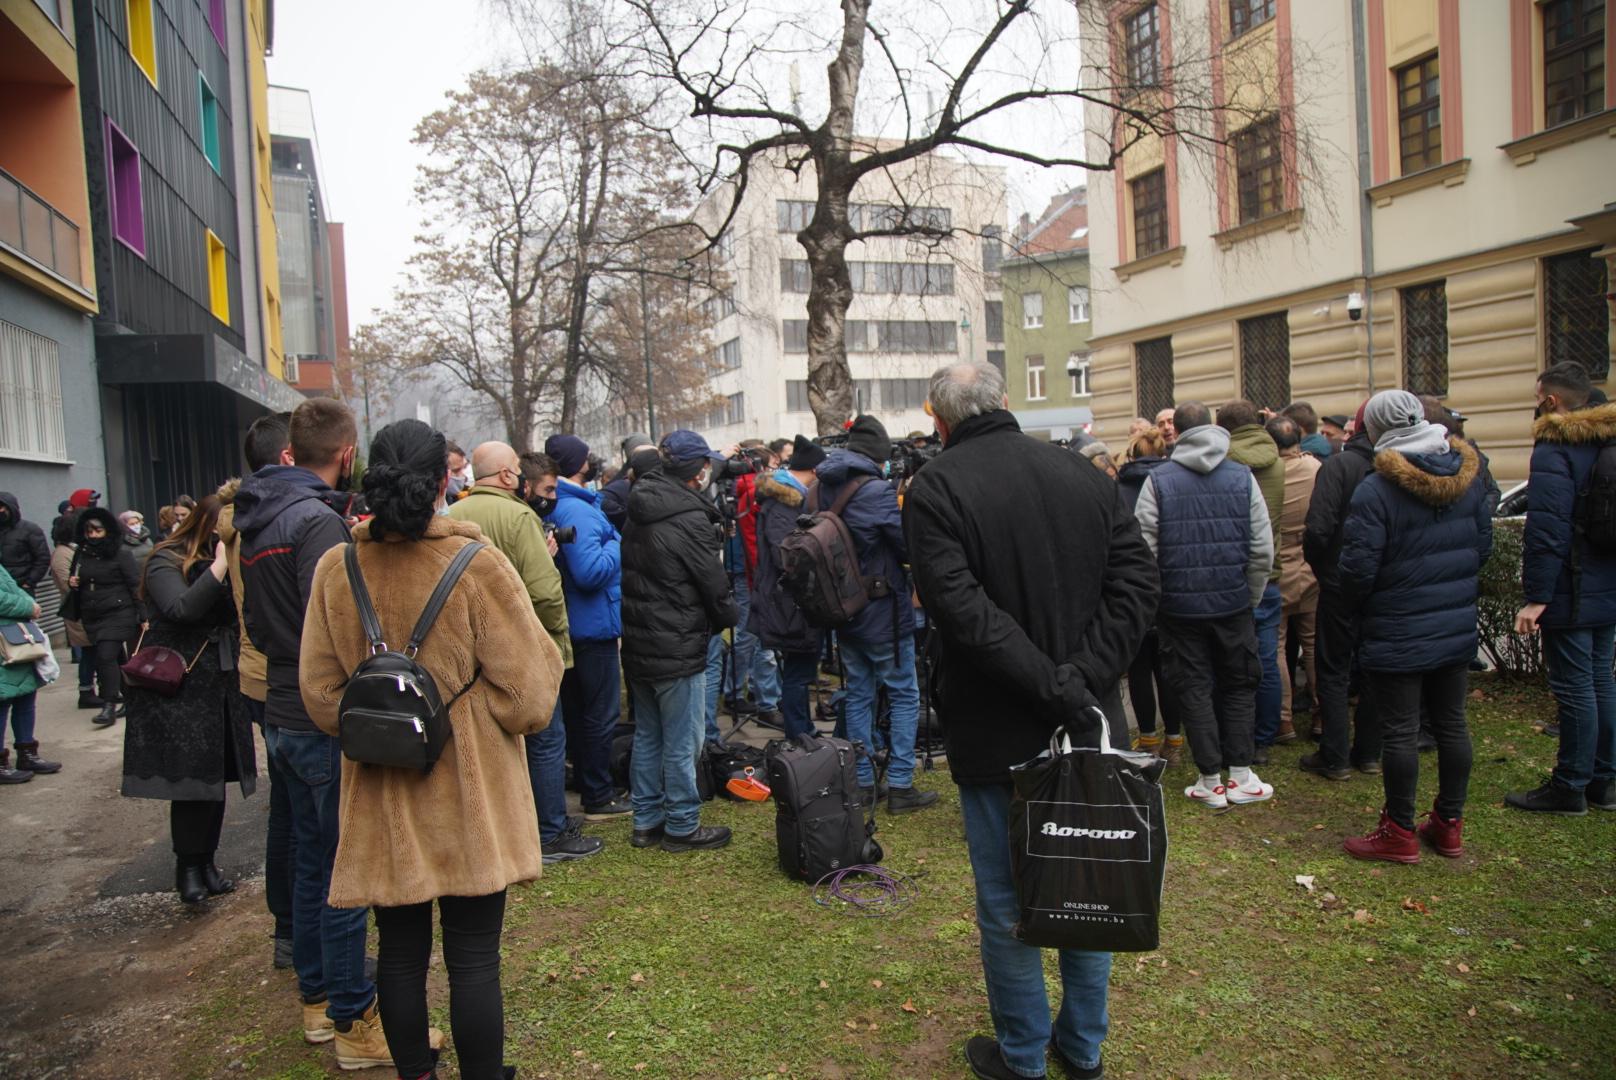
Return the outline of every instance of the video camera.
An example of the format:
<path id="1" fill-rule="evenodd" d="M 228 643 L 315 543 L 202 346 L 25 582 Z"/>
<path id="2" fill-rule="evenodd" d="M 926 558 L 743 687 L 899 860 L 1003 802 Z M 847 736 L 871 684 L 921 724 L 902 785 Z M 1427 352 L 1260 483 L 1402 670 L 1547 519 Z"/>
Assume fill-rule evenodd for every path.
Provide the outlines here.
<path id="1" fill-rule="evenodd" d="M 887 477 L 897 485 L 911 478 L 927 463 L 943 450 L 942 439 L 935 433 L 928 435 L 892 440 L 887 459 L 889 465 Z M 813 441 L 827 451 L 846 447 L 848 440 L 847 434 L 835 434 L 819 437 Z"/>
<path id="2" fill-rule="evenodd" d="M 767 467 L 768 459 L 768 450 L 762 447 L 743 447 L 721 464 L 715 464 L 713 468 L 713 478 L 715 482 L 730 480 L 764 471 Z"/>
<path id="3" fill-rule="evenodd" d="M 543 527 L 546 537 L 553 537 L 558 544 L 569 544 L 576 541 L 576 526 L 559 527 L 552 524 L 545 523 Z"/>

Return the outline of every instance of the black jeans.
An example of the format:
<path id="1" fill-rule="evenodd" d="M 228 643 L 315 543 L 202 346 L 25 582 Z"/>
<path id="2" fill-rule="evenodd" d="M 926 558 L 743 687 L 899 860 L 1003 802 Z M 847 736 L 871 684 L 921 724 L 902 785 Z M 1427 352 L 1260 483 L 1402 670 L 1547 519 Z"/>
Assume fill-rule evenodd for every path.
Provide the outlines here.
<path id="1" fill-rule="evenodd" d="M 224 799 L 214 800 L 176 800 L 171 802 L 171 831 L 172 847 L 177 858 L 183 862 L 205 865 L 212 863 L 220 840 L 225 807 Z"/>
<path id="2" fill-rule="evenodd" d="M 613 801 L 618 796 L 610 772 L 610 749 L 621 712 L 620 700 L 621 688 L 618 642 L 613 639 L 606 641 L 573 640 L 574 666 L 564 673 L 560 693 L 560 703 L 566 732 L 567 752 L 573 763 L 574 775 L 582 804 L 586 810 L 596 809 Z"/>
<path id="3" fill-rule="evenodd" d="M 1157 631 L 1153 627 L 1146 634 L 1136 655 L 1127 672 L 1129 695 L 1140 732 L 1147 735 L 1155 733 L 1158 697 L 1166 734 L 1173 737 L 1181 733 L 1181 720 L 1178 702 L 1162 670 Z"/>
<path id="4" fill-rule="evenodd" d="M 1349 765 L 1349 739 L 1351 764 L 1362 765 L 1380 760 L 1382 735 L 1374 698 L 1365 687 L 1349 729 L 1349 698 L 1357 640 L 1356 620 L 1349 614 L 1339 593 L 1331 589 L 1321 589 L 1317 618 L 1315 667 L 1318 684 L 1316 690 L 1322 730 L 1319 753 L 1328 767 L 1343 767 Z"/>
<path id="5" fill-rule="evenodd" d="M 450 1021 L 454 1045 L 463 1080 L 502 1080 L 504 1036 L 502 994 L 500 984 L 500 946 L 506 895 L 505 890 L 480 897 L 442 897 L 438 898 L 445 965 L 450 983 Z M 428 1039 L 426 980 L 432 944 L 432 902 L 374 909 L 379 942 L 377 992 L 384 1034 L 399 1077 L 413 1079 L 428 1076 L 434 1067 Z"/>
<path id="6" fill-rule="evenodd" d="M 1462 663 L 1428 672 L 1403 673 L 1371 672 L 1365 678 L 1367 693 L 1373 697 L 1382 728 L 1384 742 L 1382 754 L 1386 810 L 1393 820 L 1406 829 L 1413 829 L 1419 760 L 1416 742 L 1421 723 L 1421 704 L 1425 706 L 1438 747 L 1438 793 L 1434 808 L 1445 820 L 1462 817 L 1472 762 L 1472 747 L 1465 716 L 1469 664 Z"/>
<path id="7" fill-rule="evenodd" d="M 1245 611 L 1215 619 L 1181 619 L 1166 615 L 1158 616 L 1157 632 L 1163 671 L 1181 708 L 1183 726 L 1195 762 L 1202 775 L 1211 776 L 1225 768 L 1249 766 L 1253 757 L 1256 693 L 1262 674 L 1254 619 L 1249 612 Z"/>
<path id="8" fill-rule="evenodd" d="M 93 647 L 100 698 L 108 702 L 122 700 L 122 679 L 120 667 L 125 658 L 126 651 L 133 644 L 120 639 L 97 639 Z"/>

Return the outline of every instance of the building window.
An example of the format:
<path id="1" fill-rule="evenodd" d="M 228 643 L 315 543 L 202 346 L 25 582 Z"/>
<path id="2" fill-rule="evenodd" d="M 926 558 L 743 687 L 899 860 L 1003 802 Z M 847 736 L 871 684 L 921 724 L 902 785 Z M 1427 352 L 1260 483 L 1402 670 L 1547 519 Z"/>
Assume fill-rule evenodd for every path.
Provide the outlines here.
<path id="1" fill-rule="evenodd" d="M 984 331 L 985 341 L 999 343 L 1004 341 L 1004 325 L 1003 302 L 999 300 L 986 300 L 984 304 Z"/>
<path id="2" fill-rule="evenodd" d="M 208 275 L 210 310 L 219 321 L 228 325 L 230 320 L 229 280 L 226 250 L 222 242 L 214 232 L 209 229 L 206 233 L 206 254 Z"/>
<path id="3" fill-rule="evenodd" d="M 804 294 L 809 293 L 811 278 L 808 260 L 793 259 L 780 259 L 781 290 L 785 293 L 799 293 Z"/>
<path id="4" fill-rule="evenodd" d="M 1434 54 L 1396 70 L 1396 80 L 1398 96 L 1401 173 L 1407 175 L 1442 163 L 1442 148 L 1439 69 L 1438 56 Z"/>
<path id="5" fill-rule="evenodd" d="M 1029 401 L 1040 401 L 1046 399 L 1045 367 L 1044 358 L 1040 355 L 1028 355 L 1026 359 L 1027 387 L 1027 397 Z"/>
<path id="6" fill-rule="evenodd" d="M 853 384 L 853 389 L 855 408 L 860 412 L 868 411 L 872 407 L 874 381 L 869 379 L 854 379 Z"/>
<path id="7" fill-rule="evenodd" d="M 1140 258 L 1166 250 L 1168 246 L 1168 227 L 1164 169 L 1159 168 L 1130 181 L 1133 209 L 1135 257 Z"/>
<path id="8" fill-rule="evenodd" d="M 1073 286 L 1068 289 L 1069 317 L 1069 323 L 1082 323 L 1090 321 L 1090 294 L 1087 286 Z"/>
<path id="9" fill-rule="evenodd" d="M 1237 37 L 1273 19 L 1275 14 L 1275 0 L 1230 0 L 1230 37 Z"/>
<path id="10" fill-rule="evenodd" d="M 109 187 L 113 233 L 115 237 L 144 257 L 146 251 L 144 233 L 141 159 L 135 147 L 109 119 L 107 124 L 109 155 Z"/>
<path id="11" fill-rule="evenodd" d="M 1284 208 L 1283 168 L 1280 150 L 1279 126 L 1277 117 L 1271 117 L 1250 125 L 1234 136 L 1239 214 L 1240 223 L 1245 224 L 1282 212 Z"/>
<path id="12" fill-rule="evenodd" d="M 987 363 L 997 369 L 1001 376 L 1006 375 L 1006 366 L 1005 351 L 1002 349 L 989 349 L 986 353 Z"/>
<path id="13" fill-rule="evenodd" d="M 1002 229 L 997 225 L 987 225 L 982 228 L 981 245 L 983 271 L 987 273 L 998 273 L 1003 256 Z"/>
<path id="14" fill-rule="evenodd" d="M 796 200 L 777 200 L 777 230 L 781 233 L 795 234 L 806 228 L 814 215 L 815 202 Z"/>
<path id="15" fill-rule="evenodd" d="M 745 420 L 745 392 L 738 392 L 727 397 L 724 413 L 724 424 L 742 424 Z"/>
<path id="16" fill-rule="evenodd" d="M 722 370 L 735 370 L 741 368 L 741 352 L 739 338 L 733 338 L 721 344 L 716 351 L 716 364 Z"/>
<path id="17" fill-rule="evenodd" d="M 158 84 L 155 25 L 153 5 L 155 0 L 126 0 L 126 8 L 128 32 L 128 47 L 132 57 L 154 87 Z"/>
<path id="18" fill-rule="evenodd" d="M 1022 294 L 1021 298 L 1023 310 L 1023 322 L 1024 328 L 1029 329 L 1041 328 L 1043 324 L 1043 295 L 1040 291 Z"/>
<path id="19" fill-rule="evenodd" d="M 808 352 L 807 333 L 807 320 L 783 320 L 783 350 L 787 353 L 804 353 Z"/>
<path id="20" fill-rule="evenodd" d="M 1546 304 L 1546 361 L 1549 366 L 1568 361 L 1581 364 L 1595 380 L 1608 377 L 1610 362 L 1610 316 L 1606 294 L 1609 287 L 1607 262 L 1590 250 L 1553 257 L 1544 261 Z"/>
<path id="21" fill-rule="evenodd" d="M 57 342 L 51 339 L 7 322 L 0 321 L 0 455 L 66 461 L 67 455 Z"/>
<path id="22" fill-rule="evenodd" d="M 1160 85 L 1158 5 L 1153 2 L 1124 19 L 1124 63 L 1127 88 L 1133 89 Z"/>
<path id="23" fill-rule="evenodd" d="M 1445 396 L 1448 391 L 1448 355 L 1447 306 L 1444 281 L 1401 289 L 1402 311 L 1404 389 L 1417 395 Z"/>
<path id="24" fill-rule="evenodd" d="M 1071 382 L 1071 396 L 1076 397 L 1088 396 L 1091 392 L 1089 380 L 1090 372 L 1090 354 L 1085 352 L 1074 352 L 1069 356 L 1068 365 L 1068 371 Z"/>
<path id="25" fill-rule="evenodd" d="M 226 6 L 225 0 L 208 0 L 208 21 L 213 34 L 220 47 L 228 52 Z"/>
<path id="26" fill-rule="evenodd" d="M 951 321 L 888 320 L 877 320 L 873 322 L 876 331 L 876 351 L 904 353 L 957 353 L 957 326 Z"/>
<path id="27" fill-rule="evenodd" d="M 811 413 L 808 397 L 808 385 L 806 380 L 788 380 L 786 384 L 787 394 L 787 412 Z"/>
<path id="28" fill-rule="evenodd" d="M 1603 110 L 1605 93 L 1604 30 L 1606 5 L 1604 0 L 1550 0 L 1540 4 L 1543 21 L 1545 127 L 1553 127 Z"/>
<path id="29" fill-rule="evenodd" d="M 1174 407 L 1174 355 L 1170 336 L 1137 342 L 1135 349 L 1137 415 L 1152 418 L 1162 409 Z"/>
<path id="30" fill-rule="evenodd" d="M 1241 380 L 1242 397 L 1261 408 L 1281 409 L 1290 401 L 1290 342 L 1287 313 L 1283 311 L 1239 321 Z"/>
<path id="31" fill-rule="evenodd" d="M 725 289 L 715 293 L 707 302 L 707 311 L 710 318 L 715 323 L 728 316 L 736 313 L 736 307 L 732 290 Z"/>
<path id="32" fill-rule="evenodd" d="M 219 105 L 216 96 L 204 78 L 199 72 L 198 79 L 201 125 L 201 142 L 204 155 L 216 173 L 221 172 L 222 164 L 219 123 Z"/>
<path id="33" fill-rule="evenodd" d="M 951 211 L 946 208 L 930 206 L 901 206 L 889 204 L 856 204 L 849 205 L 849 219 L 851 227 L 857 231 L 871 231 L 909 229 L 922 229 L 937 232 L 947 232 L 951 227 Z"/>
<path id="34" fill-rule="evenodd" d="M 928 389 L 928 380 L 923 378 L 909 378 L 905 379 L 879 379 L 880 407 L 884 410 L 894 411 L 903 410 L 916 410 L 923 407 Z"/>

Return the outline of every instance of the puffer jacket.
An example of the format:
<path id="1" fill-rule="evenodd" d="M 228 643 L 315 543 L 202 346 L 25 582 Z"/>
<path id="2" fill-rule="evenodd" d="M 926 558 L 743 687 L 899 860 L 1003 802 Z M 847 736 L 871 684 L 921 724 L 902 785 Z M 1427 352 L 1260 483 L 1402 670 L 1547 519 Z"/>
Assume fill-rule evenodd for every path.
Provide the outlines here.
<path id="1" fill-rule="evenodd" d="M 1131 512 L 1136 508 L 1139 496 L 1145 481 L 1155 470 L 1169 461 L 1168 457 L 1147 456 L 1131 459 L 1125 463 L 1119 471 L 1117 481 L 1125 502 Z"/>
<path id="2" fill-rule="evenodd" d="M 720 558 L 719 513 L 715 505 L 661 469 L 639 479 L 631 489 L 627 530 L 622 542 L 622 665 L 626 677 L 646 681 L 665 681 L 692 675 L 705 669 L 709 639 L 714 633 L 736 624 L 740 615 Z"/>
<path id="3" fill-rule="evenodd" d="M 808 489 L 787 470 L 781 469 L 772 474 L 760 476 L 756 487 L 758 512 L 757 562 L 747 629 L 759 637 L 766 648 L 790 652 L 815 652 L 820 646 L 823 634 L 809 624 L 790 596 L 780 585 L 781 569 L 778 558 L 778 544 L 795 529 Z"/>
<path id="4" fill-rule="evenodd" d="M 91 507 L 81 512 L 76 524 L 76 541 L 78 545 L 78 593 L 82 625 L 93 642 L 114 640 L 134 641 L 140 631 L 141 615 L 138 601 L 140 572 L 130 549 L 121 542 L 119 531 L 121 527 L 112 513 L 105 508 Z M 107 530 L 107 536 L 92 545 L 85 541 L 85 527 L 89 521 L 99 521 Z"/>
<path id="5" fill-rule="evenodd" d="M 574 542 L 560 545 L 557 561 L 560 572 L 572 640 L 595 642 L 612 641 L 621 637 L 621 557 L 619 533 L 599 507 L 600 495 L 562 478 L 557 484 L 557 504 L 547 520 L 552 526 L 576 529 Z"/>
<path id="6" fill-rule="evenodd" d="M 49 570 L 50 550 L 43 530 L 37 525 L 22 518 L 18 498 L 10 492 L 0 491 L 0 503 L 9 513 L 9 520 L 0 526 L 0 564 L 25 591 L 31 594 Z"/>
<path id="7" fill-rule="evenodd" d="M 32 620 L 36 604 L 34 599 L 8 574 L 0 574 L 0 621 L 12 622 Z M 0 701 L 8 701 L 34 693 L 41 685 L 33 663 L 0 666 Z"/>
<path id="8" fill-rule="evenodd" d="M 1372 672 L 1425 672 L 1470 662 L 1477 650 L 1477 582 L 1479 570 L 1491 549 L 1492 529 L 1476 452 L 1462 440 L 1452 439 L 1445 453 L 1407 455 L 1391 450 L 1376 453 L 1374 471 L 1354 492 L 1346 523 L 1339 566 L 1340 586 L 1348 611 L 1361 616 L 1358 656 L 1362 669 Z"/>
<path id="9" fill-rule="evenodd" d="M 1555 629 L 1616 625 L 1616 554 L 1595 552 L 1576 538 L 1576 523 L 1581 509 L 1580 502 L 1601 446 L 1616 441 L 1616 404 L 1607 404 L 1566 413 L 1541 416 L 1534 424 L 1527 513 L 1523 537 L 1522 582 L 1525 601 L 1548 605 L 1538 625 Z"/>
<path id="10" fill-rule="evenodd" d="M 1258 483 L 1269 514 L 1270 533 L 1276 539 L 1276 554 L 1270 571 L 1269 580 L 1277 585 L 1281 572 L 1280 561 L 1277 555 L 1277 539 L 1280 535 L 1285 485 L 1285 470 L 1280 458 L 1277 444 L 1261 425 L 1249 424 L 1236 429 L 1230 433 L 1229 460 L 1246 466 L 1251 470 Z"/>
<path id="11" fill-rule="evenodd" d="M 837 632 L 863 642 L 889 645 L 903 635 L 914 633 L 914 616 L 906 570 L 908 559 L 902 516 L 894 487 L 881 477 L 881 467 L 865 455 L 844 449 L 836 449 L 816 469 L 818 510 L 829 509 L 841 494 L 844 486 L 862 476 L 872 477 L 850 499 L 841 515 L 851 534 L 859 556 L 860 572 L 866 579 L 879 578 L 889 583 L 888 595 L 875 598 Z"/>
<path id="12" fill-rule="evenodd" d="M 1374 466 L 1374 450 L 1365 433 L 1359 432 L 1346 442 L 1341 450 L 1324 461 L 1316 477 L 1306 519 L 1303 540 L 1303 554 L 1323 590 L 1335 591 L 1338 587 L 1338 565 L 1343 539 L 1343 529 L 1354 492 Z"/>

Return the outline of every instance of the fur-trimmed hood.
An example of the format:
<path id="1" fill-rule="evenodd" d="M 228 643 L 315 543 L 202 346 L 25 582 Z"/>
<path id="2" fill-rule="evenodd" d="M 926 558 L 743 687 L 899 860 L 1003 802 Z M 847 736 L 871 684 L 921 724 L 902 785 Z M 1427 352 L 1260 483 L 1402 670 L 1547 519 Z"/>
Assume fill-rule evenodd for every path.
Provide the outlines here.
<path id="1" fill-rule="evenodd" d="M 770 498 L 792 508 L 800 507 L 804 501 L 804 493 L 791 483 L 785 482 L 770 473 L 759 477 L 756 486 L 757 493 L 760 498 Z"/>
<path id="2" fill-rule="evenodd" d="M 1564 413 L 1550 413 L 1537 418 L 1533 426 L 1534 441 L 1564 444 L 1584 444 L 1601 443 L 1616 440 L 1616 403 L 1609 403 Z"/>
<path id="3" fill-rule="evenodd" d="M 1476 451 L 1461 439 L 1449 438 L 1449 454 L 1425 454 L 1407 455 L 1390 449 L 1375 454 L 1375 470 L 1379 475 L 1430 506 L 1445 507 L 1457 502 L 1472 486 L 1480 472 L 1480 460 Z"/>

